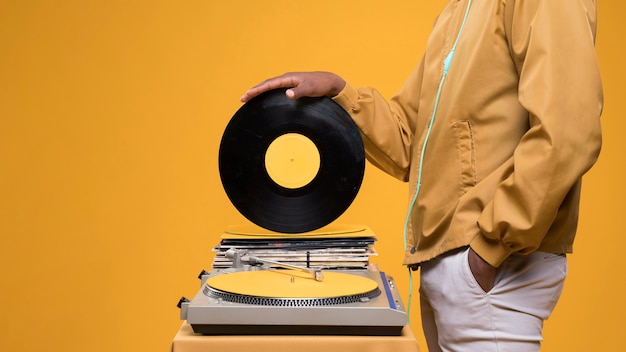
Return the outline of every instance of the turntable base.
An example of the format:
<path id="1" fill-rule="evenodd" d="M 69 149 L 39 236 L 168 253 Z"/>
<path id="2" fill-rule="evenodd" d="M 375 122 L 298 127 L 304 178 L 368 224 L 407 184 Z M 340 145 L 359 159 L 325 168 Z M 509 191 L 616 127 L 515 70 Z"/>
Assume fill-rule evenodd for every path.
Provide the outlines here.
<path id="1" fill-rule="evenodd" d="M 289 273 L 272 270 L 248 271 L 233 270 L 207 272 L 202 277 L 202 288 L 192 300 L 181 304 L 181 318 L 187 321 L 196 333 L 211 335 L 350 335 L 395 336 L 400 335 L 407 322 L 407 316 L 392 278 L 386 276 L 384 272 L 370 271 L 324 271 L 324 281 L 320 282 L 306 277 L 295 278 L 292 284 Z M 304 283 L 292 293 L 290 286 L 299 287 L 298 283 Z M 273 280 L 280 280 L 281 284 L 271 283 Z M 262 281 L 255 283 L 250 281 L 254 279 Z M 268 286 L 270 290 L 266 292 L 263 288 Z M 315 286 L 323 287 L 316 291 Z M 327 291 L 324 286 L 331 287 Z M 305 294 L 309 289 L 309 295 Z"/>

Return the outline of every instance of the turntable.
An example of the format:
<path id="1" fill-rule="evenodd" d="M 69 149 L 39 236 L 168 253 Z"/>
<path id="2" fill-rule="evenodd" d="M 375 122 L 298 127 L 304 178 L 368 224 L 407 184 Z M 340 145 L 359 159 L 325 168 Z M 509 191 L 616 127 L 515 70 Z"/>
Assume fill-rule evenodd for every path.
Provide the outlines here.
<path id="1" fill-rule="evenodd" d="M 262 94 L 242 106 L 233 117 L 226 128 L 220 145 L 219 166 L 222 183 L 229 198 L 238 211 L 259 228 L 229 228 L 214 249 L 216 253 L 212 271 L 200 273 L 201 287 L 193 299 L 182 298 L 179 303 L 181 318 L 189 323 L 195 333 L 214 335 L 400 335 L 407 322 L 407 316 L 393 279 L 369 264 L 369 257 L 376 254 L 373 248 L 375 236 L 368 227 L 330 224 L 340 216 L 353 201 L 360 187 L 365 167 L 365 154 L 360 134 L 349 115 L 329 98 L 287 99 L 282 89 Z"/>

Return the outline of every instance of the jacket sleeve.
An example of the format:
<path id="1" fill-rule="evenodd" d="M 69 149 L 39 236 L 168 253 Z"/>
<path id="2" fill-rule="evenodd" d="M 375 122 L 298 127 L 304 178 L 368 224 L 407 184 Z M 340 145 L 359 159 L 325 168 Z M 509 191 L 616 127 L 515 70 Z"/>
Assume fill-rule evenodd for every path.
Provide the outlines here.
<path id="1" fill-rule="evenodd" d="M 403 181 L 408 181 L 411 155 L 411 148 L 417 115 L 419 102 L 415 97 L 420 97 L 420 91 L 422 72 L 421 62 L 413 71 L 399 92 L 388 101 L 375 89 L 368 87 L 355 88 L 348 84 L 334 99 L 339 105 L 348 111 L 359 128 L 363 139 L 367 158 L 374 165 L 389 174 Z"/>
<path id="2" fill-rule="evenodd" d="M 594 46 L 596 26 L 596 0 L 506 0 L 505 25 L 510 51 L 519 75 L 519 103 L 528 111 L 529 129 L 514 151 L 512 172 L 498 187 L 492 200 L 486 204 L 478 220 L 478 224 L 483 236 L 477 236 L 470 245 L 488 263 L 498 267 L 512 252 L 528 253 L 537 248 L 548 231 L 565 197 L 597 159 L 601 145 L 600 117 L 603 103 L 603 95 L 599 69 Z"/>

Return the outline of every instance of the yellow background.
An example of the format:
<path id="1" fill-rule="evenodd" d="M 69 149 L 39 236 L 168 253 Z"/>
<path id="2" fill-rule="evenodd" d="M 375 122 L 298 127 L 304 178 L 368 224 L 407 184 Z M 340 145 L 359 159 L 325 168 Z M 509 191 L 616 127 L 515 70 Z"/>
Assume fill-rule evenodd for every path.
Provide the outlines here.
<path id="1" fill-rule="evenodd" d="M 269 76 L 292 70 L 328 70 L 336 72 L 355 85 L 374 85 L 388 98 L 397 90 L 419 58 L 434 19 L 446 1 L 353 0 L 123 1 L 68 1 L 2 0 L 0 6 L 0 340 L 1 351 L 166 351 L 180 324 L 176 304 L 181 295 L 192 297 L 200 286 L 196 277 L 201 269 L 210 269 L 212 248 L 227 225 L 247 223 L 228 201 L 218 179 L 217 156 L 220 138 L 227 121 L 240 105 L 238 98 L 248 87 Z M 599 162 L 585 178 L 580 229 L 563 297 L 546 326 L 544 351 L 622 351 L 626 293 L 623 270 L 626 241 L 624 220 L 624 114 L 626 102 L 622 93 L 625 75 L 622 60 L 625 4 L 618 1 L 601 1 L 597 48 L 605 85 L 604 146 Z M 376 263 L 395 278 L 406 302 L 409 286 L 405 269 L 400 265 L 406 186 L 368 165 L 362 188 L 353 205 L 337 222 L 366 224 L 378 234 Z M 424 350 L 416 293 L 412 311 L 413 327 Z"/>

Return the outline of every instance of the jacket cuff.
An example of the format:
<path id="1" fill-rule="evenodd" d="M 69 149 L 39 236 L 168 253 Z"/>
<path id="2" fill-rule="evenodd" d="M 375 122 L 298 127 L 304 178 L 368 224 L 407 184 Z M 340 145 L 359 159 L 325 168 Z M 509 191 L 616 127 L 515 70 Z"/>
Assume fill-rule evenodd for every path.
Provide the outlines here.
<path id="1" fill-rule="evenodd" d="M 491 265 L 495 267 L 499 267 L 503 263 L 505 259 L 509 257 L 514 251 L 509 248 L 499 241 L 494 241 L 488 239 L 482 235 L 478 235 L 471 241 L 470 246 L 480 257 Z"/>
<path id="2" fill-rule="evenodd" d="M 358 99 L 358 91 L 347 82 L 344 88 L 335 96 L 331 98 L 348 112 L 355 111 Z"/>

